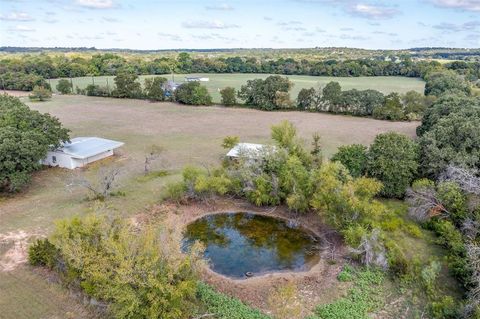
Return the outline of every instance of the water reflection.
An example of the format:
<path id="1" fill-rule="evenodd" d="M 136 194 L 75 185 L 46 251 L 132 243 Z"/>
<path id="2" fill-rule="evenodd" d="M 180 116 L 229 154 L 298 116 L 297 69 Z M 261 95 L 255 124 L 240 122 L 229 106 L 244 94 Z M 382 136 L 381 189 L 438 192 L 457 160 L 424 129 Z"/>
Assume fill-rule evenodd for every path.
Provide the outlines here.
<path id="1" fill-rule="evenodd" d="M 316 241 L 312 236 L 301 229 L 289 227 L 285 221 L 271 217 L 247 213 L 226 213 L 206 216 L 188 225 L 184 237 L 184 250 L 198 240 L 206 246 L 205 258 L 209 260 L 211 267 L 214 271 L 227 276 L 237 278 L 245 278 L 245 273 L 250 272 L 256 275 L 270 272 L 291 270 L 295 271 L 306 270 L 318 261 L 319 257 Z"/>

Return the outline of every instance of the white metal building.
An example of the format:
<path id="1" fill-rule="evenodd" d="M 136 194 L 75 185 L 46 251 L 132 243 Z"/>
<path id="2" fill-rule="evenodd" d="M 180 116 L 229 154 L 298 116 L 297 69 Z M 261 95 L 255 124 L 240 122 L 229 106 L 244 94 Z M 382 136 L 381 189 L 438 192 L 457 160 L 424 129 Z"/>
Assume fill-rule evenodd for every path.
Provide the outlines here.
<path id="1" fill-rule="evenodd" d="M 207 77 L 185 77 L 185 81 L 188 82 L 208 82 L 209 80 L 209 78 Z"/>
<path id="2" fill-rule="evenodd" d="M 84 166 L 88 164 L 113 155 L 115 150 L 125 144 L 124 143 L 116 141 L 95 137 L 79 137 L 71 139 L 71 143 L 65 143 L 58 149 L 48 152 L 46 158 L 41 161 L 41 164 L 51 166 L 56 166 L 64 168 L 73 169 Z"/>
<path id="3" fill-rule="evenodd" d="M 230 158 L 249 157 L 252 158 L 259 154 L 265 146 L 261 144 L 247 143 L 239 143 L 233 147 L 226 155 L 229 159 Z"/>

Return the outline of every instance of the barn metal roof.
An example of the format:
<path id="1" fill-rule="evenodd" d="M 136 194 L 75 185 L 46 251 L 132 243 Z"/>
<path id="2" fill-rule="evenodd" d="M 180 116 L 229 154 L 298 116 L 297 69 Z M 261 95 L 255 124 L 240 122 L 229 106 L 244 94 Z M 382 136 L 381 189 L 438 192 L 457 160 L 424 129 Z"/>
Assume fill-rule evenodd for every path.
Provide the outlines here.
<path id="1" fill-rule="evenodd" d="M 91 157 L 107 151 L 115 149 L 124 145 L 125 143 L 97 137 L 77 137 L 72 139 L 70 143 L 66 143 L 58 150 L 73 157 L 74 158 L 83 159 Z"/>
<path id="2" fill-rule="evenodd" d="M 238 157 L 242 154 L 250 153 L 252 155 L 261 151 L 264 147 L 265 146 L 261 144 L 247 143 L 239 143 L 229 151 L 226 155 L 228 157 Z"/>

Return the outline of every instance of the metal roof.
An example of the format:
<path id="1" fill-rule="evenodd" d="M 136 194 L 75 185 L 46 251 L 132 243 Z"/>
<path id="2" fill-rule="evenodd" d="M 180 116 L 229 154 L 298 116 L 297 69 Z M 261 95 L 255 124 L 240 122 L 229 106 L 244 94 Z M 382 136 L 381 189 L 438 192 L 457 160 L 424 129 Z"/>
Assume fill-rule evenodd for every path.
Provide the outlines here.
<path id="1" fill-rule="evenodd" d="M 124 145 L 125 143 L 116 141 L 105 139 L 97 137 L 79 137 L 71 139 L 71 143 L 65 143 L 61 148 L 57 150 L 69 155 L 74 158 L 83 159 L 91 157 L 107 151 L 115 149 Z"/>
<path id="2" fill-rule="evenodd" d="M 264 147 L 265 146 L 261 144 L 247 143 L 239 143 L 229 151 L 226 155 L 226 156 L 231 157 L 239 157 L 241 153 L 242 154 L 246 154 L 248 153 L 252 155 L 261 151 Z"/>

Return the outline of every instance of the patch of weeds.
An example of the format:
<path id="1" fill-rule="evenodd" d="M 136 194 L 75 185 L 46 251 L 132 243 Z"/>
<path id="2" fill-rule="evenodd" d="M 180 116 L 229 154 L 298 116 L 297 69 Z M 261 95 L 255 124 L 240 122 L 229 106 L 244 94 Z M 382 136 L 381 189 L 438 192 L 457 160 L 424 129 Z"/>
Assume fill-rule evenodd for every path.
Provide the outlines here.
<path id="1" fill-rule="evenodd" d="M 148 172 L 148 173 L 138 177 L 137 180 L 139 182 L 148 182 L 158 178 L 164 177 L 169 175 L 170 173 L 169 171 L 165 170 L 157 170 L 159 171 L 154 171 Z"/>
<path id="2" fill-rule="evenodd" d="M 202 303 L 205 313 L 214 314 L 214 318 L 221 319 L 269 319 L 272 318 L 255 309 L 253 309 L 242 303 L 240 300 L 227 296 L 216 291 L 210 286 L 203 283 L 198 283 L 197 296 Z"/>
<path id="3" fill-rule="evenodd" d="M 349 265 L 345 265 L 340 273 L 338 274 L 337 279 L 342 282 L 348 282 L 352 281 L 353 277 L 353 268 Z"/>
<path id="4" fill-rule="evenodd" d="M 355 285 L 348 291 L 347 296 L 343 297 L 332 303 L 318 306 L 315 311 L 315 315 L 308 318 L 310 319 L 364 319 L 369 318 L 368 314 L 378 309 L 382 306 L 382 295 L 383 291 L 381 285 L 385 278 L 383 273 L 379 270 L 366 269 L 356 270 L 349 266 L 343 269 L 339 276 L 339 280 L 344 281 L 352 281 Z"/>
<path id="5" fill-rule="evenodd" d="M 111 192 L 109 195 L 113 197 L 124 197 L 126 196 L 126 192 L 122 191 L 114 191 L 116 192 Z"/>

